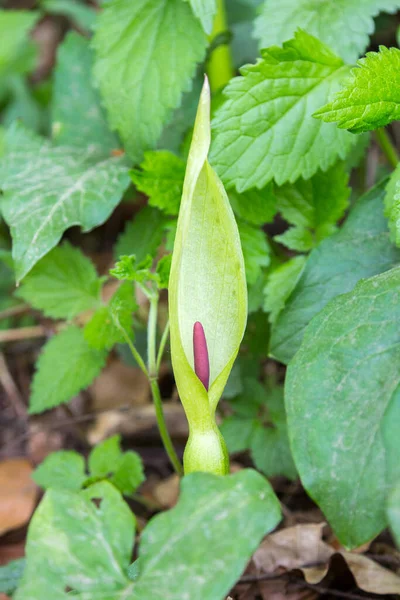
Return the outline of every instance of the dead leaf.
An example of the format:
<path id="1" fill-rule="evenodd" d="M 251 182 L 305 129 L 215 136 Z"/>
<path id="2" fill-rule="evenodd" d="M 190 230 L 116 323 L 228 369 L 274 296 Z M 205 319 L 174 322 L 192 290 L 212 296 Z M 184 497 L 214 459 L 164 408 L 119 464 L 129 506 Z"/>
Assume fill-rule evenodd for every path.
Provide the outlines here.
<path id="1" fill-rule="evenodd" d="M 3 593 L 0 593 L 0 600 L 11 600 L 10 597 Z"/>
<path id="2" fill-rule="evenodd" d="M 176 503 L 178 499 L 179 493 L 179 487 L 180 479 L 178 475 L 174 474 L 155 485 L 152 491 L 152 495 L 156 501 L 165 509 L 173 507 Z"/>
<path id="3" fill-rule="evenodd" d="M 281 530 L 274 534 L 267 536 L 253 556 L 253 561 L 259 572 L 273 574 L 283 569 L 289 571 L 297 569 L 301 570 L 307 582 L 311 584 L 321 584 L 327 575 L 333 574 L 340 562 L 342 571 L 350 573 L 359 588 L 364 591 L 377 594 L 400 594 L 400 577 L 393 572 L 383 567 L 366 556 L 359 554 L 359 548 L 352 552 L 341 550 L 337 551 L 321 539 L 324 524 L 313 524 L 309 525 L 299 525 Z"/>
<path id="4" fill-rule="evenodd" d="M 314 600 L 319 595 L 313 590 L 299 588 L 295 589 L 290 589 L 290 584 L 287 580 L 279 579 L 269 581 L 259 582 L 259 592 L 263 600 Z"/>
<path id="5" fill-rule="evenodd" d="M 23 526 L 29 519 L 34 509 L 36 501 L 37 488 L 30 476 L 33 470 L 31 465 L 26 459 L 20 458 L 10 459 L 0 462 L 0 536 L 6 532 Z"/>
<path id="6" fill-rule="evenodd" d="M 367 592 L 378 594 L 400 594 L 400 577 L 393 572 L 383 567 L 366 556 L 351 552 L 342 551 L 338 553 L 345 560 L 347 567 L 352 574 L 359 588 Z M 314 584 L 319 584 L 329 571 L 331 564 L 319 567 L 303 568 L 302 571 L 307 582 Z"/>
<path id="7" fill-rule="evenodd" d="M 280 567 L 289 570 L 301 567 L 308 564 L 319 563 L 326 563 L 334 552 L 332 548 L 321 539 L 324 523 L 315 524 L 298 525 L 284 529 L 266 537 L 253 556 L 253 560 L 256 567 L 263 573 L 273 573 Z"/>
<path id="8" fill-rule="evenodd" d="M 148 380 L 142 371 L 137 367 L 129 366 L 118 360 L 112 360 L 96 379 L 90 389 L 92 396 L 92 409 L 97 412 L 98 411 L 117 408 L 121 406 L 134 406 L 143 405 L 149 402 L 150 394 Z"/>

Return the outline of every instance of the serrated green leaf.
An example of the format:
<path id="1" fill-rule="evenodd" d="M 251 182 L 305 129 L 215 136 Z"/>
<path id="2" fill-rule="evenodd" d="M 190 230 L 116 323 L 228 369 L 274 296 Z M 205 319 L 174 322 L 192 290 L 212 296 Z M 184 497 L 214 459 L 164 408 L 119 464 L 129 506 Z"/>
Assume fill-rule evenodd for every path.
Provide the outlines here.
<path id="1" fill-rule="evenodd" d="M 74 326 L 70 326 L 52 338 L 45 346 L 36 364 L 36 371 L 33 379 L 29 410 L 31 414 L 38 413 L 68 401 L 81 390 L 87 387 L 100 372 L 105 363 L 106 353 L 89 347 L 82 330 Z"/>
<path id="2" fill-rule="evenodd" d="M 383 181 L 358 200 L 340 231 L 324 241 L 311 253 L 296 287 L 287 302 L 272 330 L 270 353 L 279 361 L 287 364 L 299 348 L 305 328 L 314 316 L 335 296 L 350 291 L 360 279 L 372 276 L 387 270 L 400 262 L 400 252 L 390 243 L 386 220 L 383 214 L 383 200 L 386 181 Z"/>
<path id="3" fill-rule="evenodd" d="M 17 72 L 25 72 L 30 69 L 32 65 L 32 61 L 23 60 L 29 56 L 29 39 L 28 34 L 38 20 L 40 16 L 39 12 L 19 10 L 4 10 L 0 9 L 0 38 L 2 41 L 0 49 L 0 76 L 11 74 Z M 28 49 L 28 56 L 25 54 Z M 27 64 L 23 65 L 24 61 Z"/>
<path id="4" fill-rule="evenodd" d="M 175 508 L 152 519 L 142 534 L 139 552 L 139 575 L 135 582 L 133 600 L 164 600 L 166 588 L 171 597 L 181 597 L 183 589 L 191 600 L 223 600 L 239 576 L 264 535 L 273 529 L 281 518 L 279 504 L 268 482 L 255 471 L 244 470 L 237 474 L 224 477 L 202 473 L 193 473 L 182 480 L 180 498 Z M 236 543 L 232 544 L 233 537 Z"/>
<path id="5" fill-rule="evenodd" d="M 171 118 L 165 126 L 157 143 L 156 147 L 160 149 L 165 149 L 176 153 L 180 152 L 185 139 L 184 136 L 193 124 L 196 114 L 196 104 L 202 88 L 203 80 L 203 73 L 199 67 L 192 81 L 192 85 L 191 89 L 183 94 L 181 104 L 172 114 Z"/>
<path id="6" fill-rule="evenodd" d="M 161 210 L 169 215 L 178 215 L 182 193 L 185 170 L 185 164 L 182 159 L 167 151 L 154 151 L 145 153 L 144 160 L 141 164 L 139 169 L 134 169 L 131 173 L 132 180 L 138 190 L 146 194 L 149 198 L 149 204 Z"/>
<path id="7" fill-rule="evenodd" d="M 74 225 L 80 225 L 85 232 L 103 223 L 109 216 L 120 200 L 124 191 L 130 183 L 127 170 L 120 158 L 110 158 L 100 162 L 94 162 L 90 151 L 84 152 L 80 149 L 69 147 L 53 147 L 45 140 L 25 130 L 18 123 L 6 131 L 6 151 L 0 162 L 0 176 L 1 186 L 4 193 L 0 201 L 2 215 L 10 228 L 13 241 L 13 254 L 17 279 L 21 280 L 42 257 L 57 244 L 65 230 Z"/>
<path id="8" fill-rule="evenodd" d="M 33 472 L 32 477 L 37 484 L 45 489 L 52 488 L 76 491 L 80 490 L 87 477 L 85 473 L 85 462 L 82 456 L 74 451 L 69 451 L 64 450 L 51 453 Z"/>
<path id="9" fill-rule="evenodd" d="M 18 297 L 22 298 L 36 309 L 41 310 L 47 317 L 70 319 L 85 311 L 99 306 L 101 281 L 92 262 L 80 250 L 66 242 L 61 246 L 55 248 L 37 263 L 26 277 L 16 293 Z"/>
<path id="10" fill-rule="evenodd" d="M 397 546 L 400 547 L 400 484 L 397 484 L 389 496 L 387 507 L 388 522 L 395 539 Z"/>
<path id="11" fill-rule="evenodd" d="M 261 226 L 272 221 L 277 211 L 276 200 L 273 185 L 269 184 L 262 190 L 252 189 L 242 194 L 237 193 L 234 189 L 229 191 L 229 199 L 234 212 L 240 218 L 253 225 Z"/>
<path id="12" fill-rule="evenodd" d="M 294 289 L 300 277 L 306 262 L 306 257 L 302 256 L 297 256 L 280 265 L 269 274 L 266 285 L 263 291 L 265 298 L 263 306 L 264 311 L 269 313 L 269 322 L 274 324 L 283 309 L 287 300 Z"/>
<path id="13" fill-rule="evenodd" d="M 348 205 L 348 199 L 351 189 L 347 186 L 349 177 L 341 162 L 325 172 L 319 171 L 309 180 L 299 179 L 293 184 L 288 184 L 275 188 L 278 209 L 286 220 L 294 226 L 281 235 L 275 236 L 275 240 L 285 245 L 290 249 L 302 252 L 307 252 L 317 245 L 321 240 L 335 232 L 337 222 L 343 215 Z"/>
<path id="14" fill-rule="evenodd" d="M 196 17 L 199 19 L 206 34 L 210 35 L 212 31 L 213 25 L 214 17 L 217 11 L 217 5 L 216 0 L 185 0 L 189 2 Z"/>
<path id="15" fill-rule="evenodd" d="M 162 212 L 157 209 L 146 206 L 136 214 L 133 220 L 129 222 L 124 231 L 118 239 L 115 249 L 115 258 L 117 259 L 125 255 L 135 255 L 139 262 L 145 259 L 148 255 L 155 256 L 157 251 L 163 240 L 168 223 L 168 219 Z"/>
<path id="16" fill-rule="evenodd" d="M 187 3 L 180 0 L 137 0 L 134 4 L 129 0 L 116 0 L 107 4 L 98 18 L 93 44 L 97 54 L 94 73 L 110 116 L 112 128 L 118 130 L 125 144 L 128 154 L 135 162 L 141 159 L 144 150 L 154 147 L 160 134 L 172 111 L 180 104 L 182 93 L 189 90 L 196 66 L 205 56 L 206 38 L 201 26 Z"/>
<path id="17" fill-rule="evenodd" d="M 167 289 L 168 287 L 171 267 L 172 259 L 172 255 L 170 254 L 163 257 L 159 260 L 157 264 L 156 273 L 158 277 L 158 285 L 159 289 Z"/>
<path id="18" fill-rule="evenodd" d="M 238 228 L 245 266 L 247 283 L 250 285 L 254 284 L 260 275 L 262 267 L 268 266 L 270 262 L 270 250 L 265 233 L 260 229 L 242 221 L 238 221 Z"/>
<path id="19" fill-rule="evenodd" d="M 357 62 L 358 66 L 351 71 L 351 75 L 331 102 L 318 109 L 313 115 L 316 119 L 321 119 L 327 123 L 336 122 L 339 129 L 347 129 L 355 134 L 383 127 L 391 122 L 400 118 L 400 101 L 396 93 L 400 83 L 400 50 L 396 48 L 388 49 L 381 45 L 378 53 L 370 52 Z"/>
<path id="20" fill-rule="evenodd" d="M 89 31 L 93 28 L 96 18 L 96 11 L 91 7 L 74 0 L 41 0 L 41 5 L 44 10 L 52 14 L 58 14 L 66 16 L 77 25 L 82 28 Z M 78 62 L 74 65 L 79 67 Z"/>
<path id="21" fill-rule="evenodd" d="M 132 513 L 114 486 L 105 482 L 101 482 L 78 494 L 59 490 L 48 490 L 34 515 L 30 525 L 26 547 L 27 561 L 22 583 L 15 596 L 15 600 L 42 600 L 46 597 L 55 600 L 67 599 L 72 594 L 82 600 L 92 600 L 97 597 L 106 600 L 129 600 L 133 598 L 132 593 L 133 585 L 129 581 L 127 575 L 134 539 L 135 520 Z M 92 502 L 91 498 L 101 498 L 100 506 Z M 69 593 L 65 592 L 65 588 L 70 588 Z"/>
<path id="22" fill-rule="evenodd" d="M 12 594 L 16 589 L 19 584 L 23 574 L 25 567 L 26 562 L 25 558 L 21 558 L 12 561 L 7 564 L 0 567 L 0 592 L 6 594 Z"/>
<path id="23" fill-rule="evenodd" d="M 135 255 L 130 256 L 121 256 L 119 261 L 116 264 L 114 268 L 110 270 L 110 274 L 120 280 L 130 281 L 134 281 L 142 285 L 151 281 L 157 285 L 159 281 L 158 275 L 151 270 L 153 262 L 153 259 L 149 254 L 145 259 L 140 262 L 137 261 Z"/>
<path id="24" fill-rule="evenodd" d="M 388 491 L 400 477 L 398 430 L 400 423 L 399 371 L 400 351 L 399 323 L 400 319 L 399 289 L 400 283 L 400 267 L 358 283 L 353 290 L 334 299 L 312 320 L 305 333 L 301 347 L 288 367 L 285 388 L 285 396 L 289 433 L 293 455 L 303 484 L 311 496 L 320 506 L 339 539 L 347 547 L 356 547 L 375 537 L 386 525 L 386 502 Z"/>
<path id="25" fill-rule="evenodd" d="M 121 144 L 115 134 L 110 131 L 104 110 L 101 105 L 98 91 L 94 89 L 91 81 L 93 57 L 88 40 L 74 32 L 70 32 L 59 47 L 57 54 L 57 64 L 55 70 L 52 103 L 52 125 L 53 141 L 58 145 L 68 145 L 91 151 L 95 155 L 102 159 L 109 157 L 112 150 L 120 148 Z M 75 5 L 92 11 L 88 7 L 81 5 Z"/>
<path id="26" fill-rule="evenodd" d="M 386 188 L 386 192 L 384 200 L 385 206 L 385 215 L 388 219 L 389 228 L 391 235 L 391 239 L 395 242 L 397 246 L 400 246 L 400 166 L 399 164 L 391 175 Z"/>
<path id="27" fill-rule="evenodd" d="M 199 470 L 208 469 L 205 465 L 201 466 L 201 459 L 194 445 L 194 436 L 202 428 L 215 440 L 218 447 L 217 453 L 222 452 L 221 443 L 214 420 L 215 408 L 223 390 L 239 348 L 244 333 L 247 316 L 247 291 L 243 258 L 238 230 L 228 198 L 222 184 L 207 160 L 210 143 L 210 93 L 206 80 L 200 99 L 187 166 L 173 254 L 169 287 L 169 309 L 171 329 L 171 354 L 175 377 L 182 402 L 191 424 L 191 436 L 186 452 L 193 452 L 193 456 L 197 456 Z M 208 347 L 210 370 L 210 386 L 208 392 L 195 373 L 193 357 L 193 328 L 196 321 L 200 322 L 204 329 Z M 221 453 L 218 459 L 211 451 L 208 456 L 220 465 Z"/>
<path id="28" fill-rule="evenodd" d="M 326 44 L 347 62 L 354 62 L 365 50 L 369 42 L 369 37 L 374 31 L 375 27 L 373 19 L 381 11 L 392 13 L 396 12 L 400 7 L 400 2 L 396 0 L 349 0 L 336 0 L 332 2 L 315 2 L 311 0 L 284 0 L 279 3 L 279 11 L 274 0 L 265 0 L 260 15 L 256 20 L 254 34 L 260 41 L 260 48 L 271 45 L 279 45 L 291 38 L 299 27 L 318 38 Z"/>
<path id="29" fill-rule="evenodd" d="M 215 138 L 210 160 L 228 187 L 235 185 L 239 192 L 253 187 L 262 188 L 273 178 L 280 185 L 288 181 L 292 182 L 301 177 L 308 179 L 319 169 L 326 170 L 340 158 L 344 159 L 356 141 L 355 136 L 312 118 L 313 112 L 337 90 L 350 69 L 324 45 L 315 38 L 300 30 L 293 39 L 284 43 L 283 48 L 273 47 L 262 51 L 262 59 L 254 65 L 247 65 L 241 69 L 242 76 L 231 80 L 224 92 L 228 99 L 217 112 L 214 121 Z"/>
<path id="30" fill-rule="evenodd" d="M 84 331 L 84 335 L 86 340 L 90 346 L 99 350 L 104 349 L 110 349 L 117 343 L 126 343 L 125 337 L 121 331 L 121 326 L 128 334 L 132 334 L 133 320 L 133 314 L 138 308 L 136 301 L 132 284 L 125 282 L 118 289 L 114 294 L 109 302 L 109 304 L 98 309 L 85 326 Z"/>

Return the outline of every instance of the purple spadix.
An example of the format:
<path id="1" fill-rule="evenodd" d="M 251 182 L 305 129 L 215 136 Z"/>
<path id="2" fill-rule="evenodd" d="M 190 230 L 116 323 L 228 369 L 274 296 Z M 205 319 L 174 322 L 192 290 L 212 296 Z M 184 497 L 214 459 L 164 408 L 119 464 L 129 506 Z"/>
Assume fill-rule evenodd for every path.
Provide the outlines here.
<path id="1" fill-rule="evenodd" d="M 204 328 L 200 322 L 196 321 L 193 327 L 193 340 L 194 362 L 194 369 L 197 376 L 208 392 L 209 387 L 209 380 L 210 372 L 208 351 Z"/>

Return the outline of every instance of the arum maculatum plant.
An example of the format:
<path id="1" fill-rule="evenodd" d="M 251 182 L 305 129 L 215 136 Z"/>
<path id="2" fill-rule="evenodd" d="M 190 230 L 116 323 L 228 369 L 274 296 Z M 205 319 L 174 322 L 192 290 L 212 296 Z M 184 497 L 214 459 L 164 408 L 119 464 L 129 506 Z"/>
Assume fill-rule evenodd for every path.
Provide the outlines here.
<path id="1" fill-rule="evenodd" d="M 225 475 L 230 467 L 225 443 L 215 421 L 215 411 L 237 354 L 245 330 L 247 315 L 247 290 L 243 257 L 237 225 L 226 193 L 222 183 L 207 160 L 211 140 L 210 129 L 210 91 L 206 78 L 199 103 L 187 165 L 173 254 L 169 285 L 169 302 L 172 363 L 178 390 L 189 424 L 189 437 L 184 455 L 184 470 L 186 474 L 195 471 L 204 471 Z"/>

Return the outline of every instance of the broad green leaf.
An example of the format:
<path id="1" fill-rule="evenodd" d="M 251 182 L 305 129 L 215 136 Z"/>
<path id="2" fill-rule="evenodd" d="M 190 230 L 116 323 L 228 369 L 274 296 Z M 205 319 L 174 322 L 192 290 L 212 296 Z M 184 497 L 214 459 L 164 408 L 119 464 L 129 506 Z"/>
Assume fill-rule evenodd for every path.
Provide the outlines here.
<path id="1" fill-rule="evenodd" d="M 300 29 L 293 39 L 284 43 L 283 48 L 273 47 L 262 51 L 262 58 L 254 65 L 247 65 L 241 69 L 241 77 L 234 78 L 225 89 L 226 101 L 217 112 L 214 120 L 215 138 L 210 160 L 228 187 L 235 185 L 239 192 L 253 187 L 262 188 L 273 178 L 280 185 L 288 181 L 292 182 L 301 177 L 308 179 L 319 169 L 326 170 L 340 158 L 344 159 L 356 141 L 355 136 L 312 118 L 313 112 L 337 90 L 340 84 L 349 72 L 350 68 L 326 46 Z"/>
<path id="2" fill-rule="evenodd" d="M 369 42 L 369 36 L 373 33 L 375 28 L 373 18 L 381 11 L 395 13 L 400 7 L 400 2 L 396 0 L 338 0 L 331 2 L 316 2 L 312 0 L 283 0 L 279 4 L 279 11 L 274 0 L 264 0 L 260 15 L 255 22 L 255 35 L 260 41 L 261 48 L 271 45 L 279 45 L 291 38 L 299 27 L 318 38 L 326 44 L 347 62 L 354 62 L 365 50 Z"/>
<path id="3" fill-rule="evenodd" d="M 4 10 L 0 9 L 0 37 L 1 41 L 0 52 L 0 76 L 11 74 L 17 72 L 25 72 L 32 66 L 29 61 L 25 61 L 29 56 L 29 39 L 28 34 L 39 18 L 39 13 L 34 11 L 14 10 Z M 23 65 L 24 61 L 27 64 Z"/>
<path id="4" fill-rule="evenodd" d="M 182 159 L 167 151 L 152 151 L 145 153 L 144 160 L 141 164 L 139 169 L 134 169 L 131 173 L 132 180 L 138 190 L 146 194 L 149 198 L 149 204 L 157 208 L 170 215 L 177 215 L 179 211 L 179 207 L 181 199 L 185 169 L 185 165 Z"/>
<path id="5" fill-rule="evenodd" d="M 36 132 L 41 132 L 45 128 L 45 114 L 43 109 L 34 98 L 31 89 L 28 85 L 25 77 L 21 75 L 14 75 L 7 78 L 7 85 L 11 99 L 2 113 L 2 124 L 6 127 L 10 126 L 14 121 L 18 120 L 28 128 Z"/>
<path id="6" fill-rule="evenodd" d="M 285 306 L 286 302 L 296 285 L 302 272 L 307 258 L 303 256 L 298 256 L 292 258 L 269 273 L 266 285 L 263 291 L 265 298 L 263 308 L 269 315 L 269 319 L 270 323 L 275 323 L 279 315 Z"/>
<path id="7" fill-rule="evenodd" d="M 16 295 L 31 304 L 34 308 L 42 311 L 47 317 L 70 319 L 87 310 L 95 308 L 100 305 L 100 293 L 101 281 L 92 262 L 80 250 L 66 242 L 61 246 L 55 248 L 37 263 L 23 281 L 22 285 L 17 290 Z"/>
<path id="8" fill-rule="evenodd" d="M 132 335 L 133 319 L 133 314 L 138 308 L 135 298 L 133 286 L 128 282 L 124 282 L 118 289 L 112 297 L 107 306 L 103 306 L 97 309 L 94 314 L 84 327 L 84 335 L 86 340 L 90 346 L 99 350 L 104 348 L 110 349 L 117 343 L 126 343 L 125 337 L 121 331 L 121 327 L 126 331 L 128 335 Z"/>
<path id="9" fill-rule="evenodd" d="M 373 276 L 389 269 L 400 262 L 400 252 L 390 243 L 386 220 L 383 214 L 383 203 L 385 180 L 358 200 L 340 231 L 324 241 L 310 254 L 301 277 L 272 330 L 270 353 L 279 361 L 287 363 L 299 348 L 305 328 L 314 316 L 334 297 L 351 290 L 360 279 Z"/>
<path id="10" fill-rule="evenodd" d="M 139 455 L 135 452 L 131 451 L 127 451 L 122 455 L 117 467 L 113 472 L 110 480 L 119 490 L 123 495 L 132 495 L 133 493 L 145 479 L 142 461 Z"/>
<path id="11" fill-rule="evenodd" d="M 186 2 L 179 0 L 132 0 L 115 0 L 106 4 L 98 19 L 93 43 L 97 56 L 94 72 L 110 117 L 112 128 L 119 131 L 129 155 L 134 161 L 141 160 L 144 150 L 154 147 L 172 111 L 180 104 L 182 93 L 189 90 L 197 64 L 204 59 L 206 47 L 206 37 L 199 22 Z"/>
<path id="12" fill-rule="evenodd" d="M 109 157 L 112 150 L 118 149 L 121 145 L 116 135 L 110 131 L 106 118 L 105 112 L 101 105 L 98 91 L 94 89 L 91 81 L 93 56 L 87 40 L 74 32 L 70 32 L 59 47 L 57 55 L 57 63 L 55 71 L 52 104 L 52 117 L 53 141 L 58 145 L 68 145 L 91 151 L 100 159 Z M 85 8 L 89 8 L 82 5 L 76 5 Z"/>
<path id="13" fill-rule="evenodd" d="M 190 2 L 193 12 L 200 21 L 204 30 L 208 35 L 211 34 L 213 25 L 214 17 L 217 11 L 217 0 L 185 0 Z"/>
<path id="14" fill-rule="evenodd" d="M 21 558 L 12 561 L 7 564 L 0 567 L 0 592 L 4 594 L 12 594 L 16 589 L 19 584 L 23 574 L 25 567 L 25 558 Z"/>
<path id="15" fill-rule="evenodd" d="M 262 267 L 268 266 L 270 262 L 270 250 L 265 233 L 259 228 L 242 221 L 238 221 L 238 227 L 244 260 L 247 283 L 250 285 L 254 284 L 260 275 Z"/>
<path id="16" fill-rule="evenodd" d="M 135 522 L 133 515 L 117 490 L 109 483 L 101 482 L 78 494 L 59 490 L 51 490 L 47 491 L 32 520 L 29 529 L 26 548 L 27 562 L 22 583 L 15 596 L 15 600 L 42 600 L 46 598 L 61 600 L 76 596 L 81 600 L 93 600 L 97 598 L 104 600 L 131 600 L 133 587 L 127 576 L 133 546 Z M 91 501 L 92 497 L 101 499 L 99 506 Z M 70 588 L 70 592 L 65 592 L 65 588 Z"/>
<path id="17" fill-rule="evenodd" d="M 87 5 L 75 0 L 41 0 L 41 5 L 44 10 L 52 14 L 58 14 L 66 16 L 75 24 L 84 29 L 90 31 L 94 25 L 96 17 L 96 13 L 94 9 Z"/>
<path id="18" fill-rule="evenodd" d="M 221 431 L 226 441 L 229 452 L 234 453 L 249 450 L 257 468 L 268 476 L 283 475 L 295 480 L 297 474 L 290 451 L 283 398 L 283 388 L 276 386 L 264 386 L 256 379 L 248 377 L 243 380 L 244 390 L 240 395 L 230 401 L 234 414 L 224 420 L 221 426 Z"/>
<path id="19" fill-rule="evenodd" d="M 36 364 L 36 372 L 33 379 L 30 403 L 30 414 L 38 413 L 68 401 L 81 390 L 87 387 L 100 372 L 105 363 L 106 353 L 90 347 L 84 337 L 83 331 L 75 326 L 70 326 L 55 336 L 47 342 Z"/>
<path id="20" fill-rule="evenodd" d="M 53 147 L 45 140 L 29 132 L 17 124 L 6 130 L 6 151 L 0 162 L 0 178 L 3 195 L 0 201 L 2 215 L 10 228 L 13 241 L 13 256 L 15 263 L 17 281 L 21 280 L 43 256 L 57 244 L 65 230 L 74 225 L 80 225 L 85 233 L 103 223 L 109 216 L 120 200 L 124 191 L 130 183 L 127 170 L 120 158 L 111 158 L 98 162 L 94 161 L 89 150 L 85 152 L 77 148 L 67 147 Z"/>
<path id="21" fill-rule="evenodd" d="M 252 189 L 242 194 L 237 193 L 234 189 L 229 191 L 229 199 L 234 212 L 237 216 L 251 224 L 260 226 L 272 221 L 277 211 L 276 200 L 273 185 L 270 184 L 262 190 Z"/>
<path id="22" fill-rule="evenodd" d="M 97 445 L 91 452 L 88 459 L 88 464 L 91 475 L 94 477 L 102 478 L 107 476 L 111 472 L 113 472 L 122 455 L 122 451 L 120 445 L 120 435 L 114 435 Z"/>
<path id="23" fill-rule="evenodd" d="M 387 507 L 387 512 L 388 522 L 395 539 L 397 546 L 400 547 L 400 485 L 397 484 L 389 496 Z"/>
<path id="24" fill-rule="evenodd" d="M 323 239 L 335 231 L 337 222 L 343 215 L 348 205 L 350 190 L 347 185 L 349 176 L 341 162 L 325 172 L 319 171 L 309 180 L 299 179 L 293 184 L 287 184 L 275 188 L 275 193 L 277 197 L 277 206 L 283 217 L 294 227 L 289 229 L 284 233 L 273 238 L 291 249 L 302 252 L 309 251 Z"/>
<path id="25" fill-rule="evenodd" d="M 173 254 L 169 287 L 169 307 L 171 330 L 171 356 L 178 390 L 192 428 L 209 429 L 213 423 L 215 409 L 235 359 L 244 333 L 247 315 L 247 293 L 243 258 L 238 230 L 228 198 L 222 184 L 207 160 L 210 143 L 210 92 L 206 80 L 200 99 L 187 166 Z M 193 327 L 197 320 L 203 325 L 208 347 L 210 370 L 210 385 L 208 393 L 194 371 L 193 346 Z"/>
<path id="26" fill-rule="evenodd" d="M 36 468 L 32 476 L 35 482 L 44 489 L 53 488 L 74 491 L 80 490 L 87 477 L 85 473 L 85 462 L 82 456 L 74 451 L 62 450 L 51 454 Z"/>
<path id="27" fill-rule="evenodd" d="M 391 175 L 386 189 L 386 193 L 384 201 L 385 203 L 385 214 L 388 219 L 389 227 L 391 235 L 391 239 L 395 242 L 397 246 L 400 246 L 400 167 L 399 164 Z"/>
<path id="28" fill-rule="evenodd" d="M 285 386 L 285 396 L 289 433 L 293 455 L 303 484 L 312 498 L 318 503 L 339 539 L 347 547 L 356 547 L 374 538 L 386 525 L 386 501 L 389 490 L 400 477 L 398 429 L 400 425 L 400 339 L 399 335 L 400 309 L 399 301 L 400 266 L 366 280 L 360 281 L 353 290 L 334 299 L 312 320 L 305 333 L 302 344 L 288 368 Z"/>
<path id="29" fill-rule="evenodd" d="M 396 48 L 388 49 L 381 45 L 378 52 L 370 52 L 363 58 L 358 61 L 358 66 L 352 70 L 351 75 L 331 102 L 318 109 L 313 116 L 328 123 L 336 122 L 339 129 L 347 129 L 355 134 L 383 127 L 391 122 L 400 118 L 400 101 L 396 92 L 400 84 L 400 50 Z"/>
<path id="30" fill-rule="evenodd" d="M 164 600 L 166 589 L 170 598 L 182 598 L 183 589 L 190 600 L 223 600 L 244 569 L 248 561 L 264 535 L 272 530 L 281 518 L 279 504 L 269 484 L 261 475 L 251 470 L 244 470 L 238 473 L 224 477 L 202 473 L 194 473 L 182 479 L 180 496 L 177 506 L 171 510 L 152 519 L 141 535 L 141 542 L 139 550 L 139 575 L 135 582 L 133 600 Z"/>
<path id="31" fill-rule="evenodd" d="M 143 471 L 143 465 L 140 457 L 137 453 L 132 451 L 122 452 L 120 445 L 120 436 L 116 435 L 109 438 L 95 447 L 89 455 L 88 464 L 91 477 L 95 479 L 101 478 L 106 478 L 117 487 L 122 494 L 131 495 L 145 479 Z"/>
<path id="32" fill-rule="evenodd" d="M 226 10 L 229 30 L 232 34 L 232 39 L 230 44 L 233 62 L 236 68 L 248 63 L 255 62 L 258 55 L 257 41 L 253 38 L 253 27 L 254 21 L 258 13 L 262 0 L 236 0 L 233 2 L 230 1 L 226 3 Z"/>
<path id="33" fill-rule="evenodd" d="M 125 255 L 135 255 L 139 262 L 145 259 L 148 255 L 155 256 L 158 248 L 162 243 L 168 222 L 168 218 L 163 213 L 157 209 L 146 206 L 137 213 L 131 222 L 129 222 L 124 231 L 120 236 L 117 241 L 114 254 L 116 259 Z"/>

